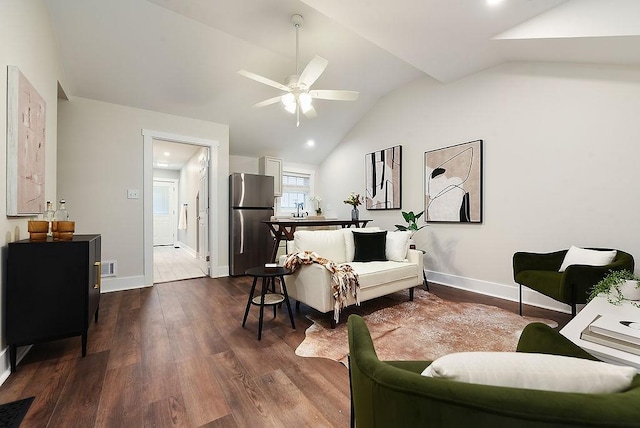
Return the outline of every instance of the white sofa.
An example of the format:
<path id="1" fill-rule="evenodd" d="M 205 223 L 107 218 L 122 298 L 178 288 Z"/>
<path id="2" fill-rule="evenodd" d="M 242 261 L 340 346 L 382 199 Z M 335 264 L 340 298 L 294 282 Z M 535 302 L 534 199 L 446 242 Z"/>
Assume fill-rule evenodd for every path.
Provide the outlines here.
<path id="1" fill-rule="evenodd" d="M 361 229 L 346 228 L 337 230 L 299 230 L 294 233 L 293 245 L 289 252 L 312 251 L 325 258 L 333 261 L 337 264 L 349 264 L 358 275 L 360 284 L 359 299 L 362 302 L 405 289 L 410 289 L 409 298 L 413 300 L 413 288 L 423 282 L 423 252 L 409 249 L 410 232 L 387 232 L 385 254 L 388 261 L 371 261 L 367 262 L 353 261 L 356 250 L 354 241 L 353 232 L 379 232 L 380 228 L 370 227 Z M 289 296 L 323 313 L 333 311 L 335 300 L 332 293 L 330 272 L 319 264 L 314 263 L 297 268 L 292 275 L 286 277 L 287 290 Z M 286 255 L 279 258 L 279 265 L 284 265 Z M 355 304 L 354 298 L 350 297 L 347 305 Z M 332 327 L 336 325 L 332 317 Z"/>

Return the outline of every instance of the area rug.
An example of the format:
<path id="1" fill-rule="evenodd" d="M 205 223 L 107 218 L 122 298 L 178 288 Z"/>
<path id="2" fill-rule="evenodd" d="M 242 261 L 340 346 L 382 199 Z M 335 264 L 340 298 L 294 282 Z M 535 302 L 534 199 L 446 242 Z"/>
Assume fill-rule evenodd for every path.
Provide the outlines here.
<path id="1" fill-rule="evenodd" d="M 15 428 L 19 427 L 31 404 L 35 397 L 30 397 L 28 398 L 0 405 L 0 428 Z"/>
<path id="2" fill-rule="evenodd" d="M 306 330 L 304 340 L 295 351 L 296 355 L 306 357 L 322 357 L 341 362 L 346 365 L 348 350 L 348 342 L 346 321 L 349 314 L 360 312 L 369 328 L 378 357 L 382 360 L 433 360 L 439 357 L 453 352 L 472 351 L 515 351 L 520 334 L 526 325 L 533 322 L 542 322 L 556 328 L 558 324 L 554 321 L 521 316 L 500 308 L 481 304 L 447 301 L 421 289 L 416 289 L 414 301 L 407 301 L 407 293 L 395 293 L 384 298 L 388 301 L 377 304 L 385 306 L 366 314 L 366 309 L 350 307 L 341 314 L 340 323 L 332 330 L 330 324 L 332 313 L 308 316 L 315 323 Z"/>

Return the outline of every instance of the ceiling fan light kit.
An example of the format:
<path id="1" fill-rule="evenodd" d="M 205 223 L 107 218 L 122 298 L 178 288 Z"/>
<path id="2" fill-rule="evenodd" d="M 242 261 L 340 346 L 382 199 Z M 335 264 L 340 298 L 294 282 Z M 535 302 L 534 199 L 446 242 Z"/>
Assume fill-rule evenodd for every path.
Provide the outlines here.
<path id="1" fill-rule="evenodd" d="M 292 114 L 295 113 L 297 101 L 293 93 L 287 93 L 281 97 L 281 100 L 285 108 L 285 110 Z"/>
<path id="2" fill-rule="evenodd" d="M 238 73 L 250 79 L 286 92 L 285 94 L 256 103 L 253 107 L 262 107 L 280 102 L 282 103 L 286 111 L 296 115 L 296 127 L 300 123 L 299 118 L 300 110 L 308 118 L 312 118 L 317 115 L 312 103 L 313 99 L 348 101 L 357 100 L 359 93 L 355 91 L 335 90 L 310 90 L 311 85 L 317 80 L 327 67 L 329 61 L 316 55 L 299 74 L 298 71 L 299 43 L 299 29 L 305 19 L 299 14 L 293 14 L 290 20 L 296 30 L 296 74 L 285 78 L 285 85 L 267 78 L 245 70 L 239 70 Z"/>

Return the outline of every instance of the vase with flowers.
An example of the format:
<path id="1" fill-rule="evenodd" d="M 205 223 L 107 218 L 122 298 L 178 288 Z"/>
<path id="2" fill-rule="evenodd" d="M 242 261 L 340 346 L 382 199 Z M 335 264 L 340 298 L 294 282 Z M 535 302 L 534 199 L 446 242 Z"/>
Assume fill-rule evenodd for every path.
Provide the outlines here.
<path id="1" fill-rule="evenodd" d="M 359 212 L 357 207 L 362 204 L 362 197 L 358 194 L 351 192 L 347 198 L 347 199 L 343 201 L 346 205 L 347 204 L 354 206 L 351 212 L 351 218 L 354 222 L 355 221 L 359 220 Z"/>

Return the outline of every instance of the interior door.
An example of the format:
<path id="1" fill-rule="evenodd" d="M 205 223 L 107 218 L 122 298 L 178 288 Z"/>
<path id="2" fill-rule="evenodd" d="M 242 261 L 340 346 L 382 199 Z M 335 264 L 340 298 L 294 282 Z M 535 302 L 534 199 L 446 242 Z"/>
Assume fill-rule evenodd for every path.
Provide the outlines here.
<path id="1" fill-rule="evenodd" d="M 166 245 L 173 245 L 175 242 L 177 227 L 177 215 L 176 182 L 153 180 L 153 246 Z"/>
<path id="2" fill-rule="evenodd" d="M 209 262 L 210 257 L 209 252 L 209 241 L 208 237 L 209 211 L 209 149 L 205 148 L 200 159 L 200 166 L 199 173 L 200 181 L 197 199 L 198 211 L 198 217 L 197 222 L 198 226 L 197 235 L 197 252 L 200 269 L 208 276 L 210 275 Z"/>

